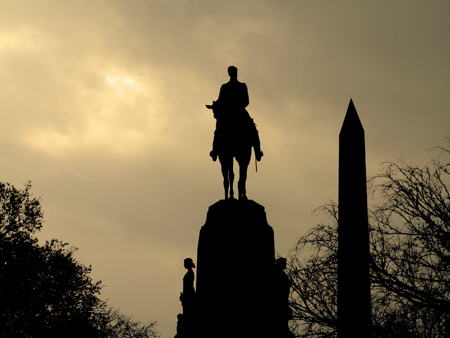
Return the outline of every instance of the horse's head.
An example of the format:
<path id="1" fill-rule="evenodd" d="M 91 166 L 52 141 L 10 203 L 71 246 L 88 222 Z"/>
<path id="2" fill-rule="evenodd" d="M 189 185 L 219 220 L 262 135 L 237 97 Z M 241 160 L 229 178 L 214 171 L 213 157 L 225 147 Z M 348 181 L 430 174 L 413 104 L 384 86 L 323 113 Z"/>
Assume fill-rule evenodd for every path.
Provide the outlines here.
<path id="1" fill-rule="evenodd" d="M 219 118 L 223 117 L 223 109 L 220 105 L 215 102 L 217 101 L 213 101 L 213 105 L 211 107 L 212 111 L 213 109 L 214 118 L 217 119 L 221 119 Z"/>

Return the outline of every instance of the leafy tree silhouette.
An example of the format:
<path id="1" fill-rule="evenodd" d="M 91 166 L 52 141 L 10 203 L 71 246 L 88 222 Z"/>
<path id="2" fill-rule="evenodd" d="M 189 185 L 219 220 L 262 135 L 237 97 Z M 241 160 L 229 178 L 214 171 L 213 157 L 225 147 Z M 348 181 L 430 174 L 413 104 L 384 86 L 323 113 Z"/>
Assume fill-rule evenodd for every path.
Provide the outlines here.
<path id="1" fill-rule="evenodd" d="M 374 200 L 381 201 L 369 213 L 370 230 L 372 315 L 374 337 L 450 337 L 450 146 L 433 148 L 439 152 L 426 167 L 420 167 L 402 162 L 386 162 L 379 173 L 368 181 Z M 292 282 L 290 301 L 294 319 L 291 323 L 291 329 L 300 337 L 335 337 L 337 322 L 337 233 L 338 205 L 331 201 L 318 209 L 331 217 L 332 225 L 320 224 L 301 237 L 289 255 L 287 272 Z M 305 251 L 310 255 L 305 258 Z"/>
<path id="2" fill-rule="evenodd" d="M 107 308 L 106 303 L 98 298 L 102 285 L 100 281 L 96 282 L 90 277 L 91 267 L 87 267 L 78 262 L 73 255 L 77 249 L 55 239 L 41 246 L 34 235 L 42 228 L 43 216 L 40 200 L 30 193 L 31 183 L 27 182 L 22 191 L 7 183 L 0 183 L 0 337 L 154 337 L 158 335 L 154 328 L 154 322 L 142 327 L 139 322 L 135 322 L 118 312 Z"/>

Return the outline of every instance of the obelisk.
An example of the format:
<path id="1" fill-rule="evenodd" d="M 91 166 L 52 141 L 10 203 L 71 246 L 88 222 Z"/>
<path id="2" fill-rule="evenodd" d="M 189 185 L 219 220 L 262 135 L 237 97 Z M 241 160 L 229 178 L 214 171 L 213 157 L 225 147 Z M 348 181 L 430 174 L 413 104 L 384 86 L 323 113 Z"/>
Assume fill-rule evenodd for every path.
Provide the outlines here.
<path id="1" fill-rule="evenodd" d="M 365 147 L 365 139 L 364 130 L 352 100 L 351 99 L 348 108 L 339 136 L 339 203 L 338 226 L 338 338 L 362 337 L 371 337 L 371 308 L 369 260 L 370 256 L 369 245 L 369 233 L 367 199 Z"/>

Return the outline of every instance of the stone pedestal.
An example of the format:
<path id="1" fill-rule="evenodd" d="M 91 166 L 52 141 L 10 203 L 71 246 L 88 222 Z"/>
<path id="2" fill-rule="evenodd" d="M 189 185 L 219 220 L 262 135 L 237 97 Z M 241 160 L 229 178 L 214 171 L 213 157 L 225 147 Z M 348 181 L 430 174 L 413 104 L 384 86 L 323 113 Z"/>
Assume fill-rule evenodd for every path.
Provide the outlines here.
<path id="1" fill-rule="evenodd" d="M 264 207 L 253 201 L 223 200 L 216 203 L 209 208 L 205 225 L 201 228 L 198 246 L 196 291 L 198 316 L 196 325 L 198 337 L 218 338 L 225 337 L 274 337 L 274 272 L 275 264 L 274 233 L 272 228 L 267 222 Z"/>

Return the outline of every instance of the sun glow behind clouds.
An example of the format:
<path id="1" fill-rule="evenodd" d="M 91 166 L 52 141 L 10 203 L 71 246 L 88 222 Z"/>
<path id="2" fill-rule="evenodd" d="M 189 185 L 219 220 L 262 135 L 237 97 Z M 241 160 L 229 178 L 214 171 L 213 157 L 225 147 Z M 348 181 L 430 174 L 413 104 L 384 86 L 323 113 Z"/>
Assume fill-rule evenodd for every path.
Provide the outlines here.
<path id="1" fill-rule="evenodd" d="M 122 156 L 132 156 L 146 154 L 152 146 L 160 141 L 165 123 L 165 118 L 162 109 L 163 105 L 160 98 L 158 86 L 147 78 L 140 79 L 142 86 L 130 76 L 116 75 L 101 75 L 106 81 L 96 90 L 92 90 L 72 107 L 73 111 L 68 118 L 58 125 L 50 124 L 43 126 L 32 125 L 22 140 L 30 147 L 51 155 L 62 155 L 71 153 L 75 151 L 111 151 Z"/>
<path id="2" fill-rule="evenodd" d="M 115 91 L 117 96 L 120 98 L 124 98 L 127 94 L 127 92 L 131 91 L 138 92 L 138 93 L 143 91 L 142 90 L 140 86 L 135 80 L 128 76 L 112 75 L 107 75 L 106 77 L 107 81 Z"/>

